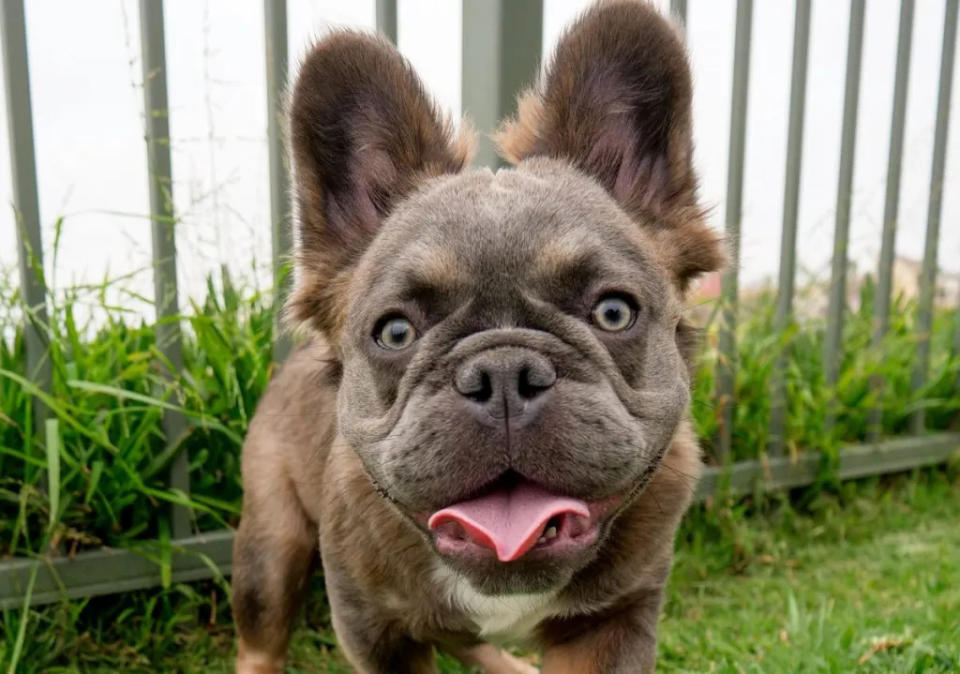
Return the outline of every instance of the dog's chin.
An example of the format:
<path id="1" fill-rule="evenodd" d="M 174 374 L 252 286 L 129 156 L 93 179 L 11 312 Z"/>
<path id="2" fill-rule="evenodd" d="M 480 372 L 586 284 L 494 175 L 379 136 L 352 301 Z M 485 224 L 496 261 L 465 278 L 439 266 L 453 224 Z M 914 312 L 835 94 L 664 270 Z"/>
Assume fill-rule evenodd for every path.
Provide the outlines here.
<path id="1" fill-rule="evenodd" d="M 560 588 L 567 584 L 576 572 L 585 567 L 596 557 L 598 547 L 595 543 L 564 557 L 546 556 L 531 554 L 520 560 L 508 563 L 499 562 L 495 556 L 459 556 L 437 553 L 444 564 L 466 580 L 474 590 L 481 594 L 493 596 L 546 593 Z"/>

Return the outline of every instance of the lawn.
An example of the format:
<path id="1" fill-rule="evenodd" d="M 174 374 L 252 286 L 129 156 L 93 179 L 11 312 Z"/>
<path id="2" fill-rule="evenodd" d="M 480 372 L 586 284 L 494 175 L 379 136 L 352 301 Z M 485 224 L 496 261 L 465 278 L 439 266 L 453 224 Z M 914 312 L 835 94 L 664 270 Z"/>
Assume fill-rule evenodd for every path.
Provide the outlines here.
<path id="1" fill-rule="evenodd" d="M 763 503 L 736 502 L 698 506 L 688 515 L 680 534 L 677 557 L 661 627 L 659 672 L 957 672 L 960 664 L 960 465 L 949 468 L 846 484 L 836 490 L 795 492 L 792 501 L 777 496 Z M 223 590 L 211 582 L 60 605 L 32 611 L 20 671 L 28 672 L 125 671 L 231 672 L 233 639 Z M 293 639 L 289 672 L 349 672 L 336 650 L 318 578 L 308 613 Z M 19 613 L 4 613 L 0 660 L 4 663 L 19 623 Z M 442 672 L 452 674 L 466 671 L 444 658 Z"/>
<path id="2" fill-rule="evenodd" d="M 783 505 L 778 516 L 741 519 L 736 524 L 742 531 L 697 548 L 680 544 L 664 618 L 661 624 L 660 671 L 779 672 L 960 672 L 960 481 L 955 470 L 951 477 L 917 480 L 876 481 L 869 486 L 844 485 L 842 497 L 817 496 L 814 515 L 802 517 Z"/>

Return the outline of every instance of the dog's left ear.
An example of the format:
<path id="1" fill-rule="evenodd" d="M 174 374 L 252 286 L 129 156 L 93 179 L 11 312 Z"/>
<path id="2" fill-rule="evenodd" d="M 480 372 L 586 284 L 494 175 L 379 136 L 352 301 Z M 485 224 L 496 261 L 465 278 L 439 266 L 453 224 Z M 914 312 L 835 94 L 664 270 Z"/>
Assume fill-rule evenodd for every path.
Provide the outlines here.
<path id="1" fill-rule="evenodd" d="M 314 46 L 303 60 L 290 105 L 290 138 L 299 211 L 297 257 L 298 283 L 286 306 L 292 320 L 309 325 L 334 340 L 344 320 L 345 291 L 352 269 L 398 203 L 429 178 L 458 172 L 469 162 L 471 133 L 466 127 L 457 138 L 449 121 L 439 112 L 411 66 L 392 45 L 379 38 L 358 32 L 336 31 Z"/>
<path id="2" fill-rule="evenodd" d="M 651 5 L 638 0 L 602 1 L 582 15 L 561 38 L 537 90 L 524 93 L 518 101 L 518 117 L 503 124 L 496 139 L 504 157 L 515 164 L 535 155 L 565 159 L 600 182 L 630 216 L 653 228 L 667 250 L 665 256 L 682 287 L 695 275 L 719 268 L 725 259 L 719 239 L 706 224 L 697 202 L 695 173 L 692 166 L 691 77 L 685 50 L 674 28 Z"/>

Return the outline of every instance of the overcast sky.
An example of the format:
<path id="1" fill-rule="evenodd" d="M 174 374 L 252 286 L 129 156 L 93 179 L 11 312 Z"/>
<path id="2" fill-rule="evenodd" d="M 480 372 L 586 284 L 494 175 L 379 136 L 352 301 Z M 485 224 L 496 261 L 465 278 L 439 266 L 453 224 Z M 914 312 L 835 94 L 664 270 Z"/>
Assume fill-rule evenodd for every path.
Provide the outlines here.
<path id="1" fill-rule="evenodd" d="M 47 245 L 52 241 L 53 223 L 62 215 L 64 227 L 57 273 L 58 284 L 113 276 L 149 267 L 149 235 L 137 4 L 131 0 L 32 0 L 27 3 L 28 40 L 42 221 Z M 237 273 L 270 263 L 262 2 L 255 0 L 167 0 L 166 29 L 175 201 L 182 224 L 178 230 L 181 288 L 194 295 L 201 291 L 204 274 L 226 261 Z M 779 250 L 794 8 L 787 0 L 756 1 L 753 31 L 742 249 L 742 276 L 749 284 L 776 275 Z M 813 7 L 800 211 L 799 264 L 802 274 L 827 274 L 832 243 L 849 2 L 815 0 Z M 899 3 L 894 0 L 868 0 L 850 254 L 862 268 L 875 268 L 882 217 Z M 726 175 L 735 0 L 689 0 L 689 46 L 694 70 L 696 161 L 702 176 L 702 197 L 713 209 L 713 225 L 722 230 Z M 916 259 L 923 253 L 944 0 L 919 0 L 916 7 L 897 252 Z M 456 0 L 399 0 L 399 42 L 444 108 L 459 111 L 461 10 Z M 311 40 L 334 25 L 373 26 L 374 1 L 289 0 L 290 62 L 295 65 Z M 960 122 L 955 118 L 949 146 L 940 256 L 941 266 L 960 271 Z M 7 139 L 3 132 L 0 147 L 0 266 L 16 264 Z M 548 53 L 565 23 L 588 3 L 584 0 L 545 0 L 544 49 Z M 151 286 L 146 272 L 134 283 L 145 293 Z M 954 113 L 960 105 L 960 83 L 954 83 Z"/>

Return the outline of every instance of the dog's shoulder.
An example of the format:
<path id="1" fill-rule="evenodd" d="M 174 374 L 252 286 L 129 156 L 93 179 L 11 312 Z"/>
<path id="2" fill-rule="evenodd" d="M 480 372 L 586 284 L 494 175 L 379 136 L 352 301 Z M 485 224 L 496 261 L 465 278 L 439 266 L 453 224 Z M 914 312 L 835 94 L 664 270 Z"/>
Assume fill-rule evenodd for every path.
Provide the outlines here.
<path id="1" fill-rule="evenodd" d="M 294 484 L 300 493 L 304 507 L 311 511 L 311 517 L 318 517 L 311 507 L 318 497 L 314 492 L 318 490 L 326 457 L 336 433 L 336 382 L 339 375 L 339 365 L 327 348 L 312 340 L 293 351 L 272 379 L 258 405 L 243 446 L 242 464 L 246 492 L 265 492 Z"/>

